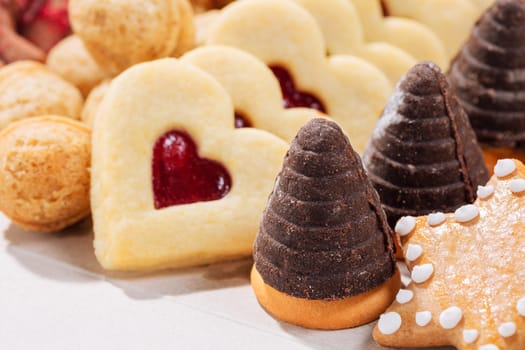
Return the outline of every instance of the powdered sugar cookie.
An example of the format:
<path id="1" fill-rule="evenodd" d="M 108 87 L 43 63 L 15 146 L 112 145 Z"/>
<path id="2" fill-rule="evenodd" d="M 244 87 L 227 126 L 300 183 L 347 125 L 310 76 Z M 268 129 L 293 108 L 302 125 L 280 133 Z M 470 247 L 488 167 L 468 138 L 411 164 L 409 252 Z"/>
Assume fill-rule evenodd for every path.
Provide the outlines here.
<path id="1" fill-rule="evenodd" d="M 43 64 L 32 61 L 19 61 L 5 66 L 0 69 L 0 130 L 10 123 L 24 118 L 49 114 L 64 116 L 79 120 L 83 101 L 82 95 L 77 88 L 51 71 Z"/>
<path id="2" fill-rule="evenodd" d="M 525 215 L 524 197 L 525 183 L 525 167 L 518 161 L 508 159 L 499 161 L 494 170 L 495 174 L 487 184 L 478 188 L 478 199 L 472 204 L 466 205 L 436 221 L 424 216 L 416 218 L 415 223 L 402 239 L 403 249 L 413 282 L 403 293 L 403 297 L 391 305 L 380 319 L 373 333 L 375 340 L 382 345 L 400 347 L 418 347 L 452 345 L 458 349 L 503 350 L 519 350 L 525 348 L 525 276 L 523 272 L 525 241 L 523 226 Z"/>
<path id="3" fill-rule="evenodd" d="M 236 113 L 235 126 L 240 127 L 249 126 L 269 131 L 274 134 L 289 142 L 294 138 L 300 128 L 309 120 L 322 114 L 316 110 L 307 108 L 298 108 L 284 109 L 279 83 L 270 69 L 259 60 L 246 52 L 231 47 L 210 45 L 194 50 L 181 58 L 182 61 L 192 63 L 211 75 L 225 88 L 232 100 Z"/>
<path id="4" fill-rule="evenodd" d="M 159 58 L 170 56 L 176 49 L 182 22 L 179 2 L 184 0 L 154 0 L 138 1 L 116 0 L 101 1 L 97 0 L 70 0 L 69 5 L 70 20 L 73 30 L 83 41 L 86 47 L 96 61 L 107 71 L 112 74 L 117 74 L 134 64 Z"/>
<path id="5" fill-rule="evenodd" d="M 51 232 L 60 230 L 78 221 L 88 215 L 90 210 L 89 199 L 90 177 L 89 173 L 91 150 L 90 144 L 91 138 L 90 129 L 83 124 L 65 117 L 45 116 L 30 118 L 11 124 L 0 133 L 0 209 L 11 221 L 28 230 L 39 232 Z"/>
<path id="6" fill-rule="evenodd" d="M 338 55 L 327 57 L 323 37 L 313 17 L 300 6 L 290 1 L 270 0 L 253 0 L 236 2 L 223 9 L 221 16 L 210 33 L 209 43 L 234 46 L 250 52 L 272 68 L 280 80 L 286 103 L 293 106 L 295 96 L 308 95 L 313 107 L 323 110 L 337 121 L 349 135 L 353 146 L 357 151 L 362 151 L 391 88 L 389 81 L 377 68 L 363 60 L 352 56 Z"/>
<path id="7" fill-rule="evenodd" d="M 287 148 L 287 143 L 272 134 L 252 128 L 234 129 L 234 113 L 231 101 L 225 90 L 210 76 L 194 66 L 174 59 L 166 59 L 135 66 L 113 80 L 99 112 L 104 118 L 96 118 L 93 131 L 92 200 L 96 256 L 104 268 L 124 270 L 165 268 L 201 264 L 250 255 L 260 216 Z"/>
<path id="8" fill-rule="evenodd" d="M 427 27 L 420 23 L 410 19 L 392 16 L 384 17 L 382 13 L 381 4 L 381 0 L 346 0 L 353 4 L 360 18 L 363 29 L 365 40 L 369 42 L 384 42 L 400 48 L 411 55 L 418 61 L 430 60 L 438 64 L 443 70 L 448 66 L 448 59 L 446 55 L 444 46 L 438 37 Z"/>
<path id="9" fill-rule="evenodd" d="M 443 42 L 448 58 L 451 59 L 458 51 L 463 42 L 466 40 L 471 29 L 480 14 L 480 11 L 471 0 L 384 0 L 386 14 L 391 15 L 405 17 L 418 21 L 430 28 Z"/>
<path id="10" fill-rule="evenodd" d="M 109 76 L 95 61 L 86 49 L 81 39 L 77 35 L 72 35 L 60 41 L 49 53 L 45 64 L 54 72 L 77 87 L 85 98 L 92 89 L 103 80 Z"/>

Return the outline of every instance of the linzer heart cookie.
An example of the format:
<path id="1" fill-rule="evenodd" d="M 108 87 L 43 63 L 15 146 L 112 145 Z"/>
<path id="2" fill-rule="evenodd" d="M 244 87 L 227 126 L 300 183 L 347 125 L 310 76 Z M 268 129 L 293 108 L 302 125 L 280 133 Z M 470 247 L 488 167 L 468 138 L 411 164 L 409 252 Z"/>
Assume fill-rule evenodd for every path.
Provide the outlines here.
<path id="1" fill-rule="evenodd" d="M 286 106 L 307 106 L 324 111 L 340 124 L 349 135 L 356 150 L 362 151 L 391 88 L 388 79 L 377 68 L 363 60 L 355 57 L 344 55 L 327 56 L 322 34 L 312 16 L 300 6 L 291 1 L 271 0 L 253 0 L 235 2 L 226 7 L 209 33 L 208 43 L 233 46 L 249 52 L 271 67 L 281 83 L 281 88 Z"/>
<path id="2" fill-rule="evenodd" d="M 226 91 L 210 76 L 194 66 L 170 58 L 135 66 L 114 79 L 95 119 L 93 135 L 92 182 L 92 203 L 96 256 L 104 268 L 122 270 L 153 269 L 203 264 L 250 255 L 260 216 L 287 148 L 287 143 L 269 133 L 251 128 L 234 129 L 234 111 Z"/>
<path id="3" fill-rule="evenodd" d="M 443 44 L 434 32 L 424 25 L 411 19 L 392 16 L 384 17 L 382 11 L 381 0 L 343 0 L 352 3 L 358 14 L 363 29 L 363 33 L 366 41 L 371 42 L 384 42 L 399 47 L 419 61 L 428 60 L 436 62 L 439 66 L 444 67 L 448 65 L 448 61 Z"/>
<path id="4" fill-rule="evenodd" d="M 367 178 L 359 157 L 340 128 L 334 122 L 318 118 L 307 123 L 299 132 L 291 145 L 263 215 L 254 248 L 254 266 L 251 277 L 252 286 L 260 303 L 269 313 L 282 320 L 309 328 L 326 329 L 336 329 L 352 327 L 372 321 L 390 304 L 399 288 L 400 281 L 395 262 L 391 233 L 377 195 Z"/>
<path id="5" fill-rule="evenodd" d="M 307 108 L 295 108 L 285 109 L 283 106 L 280 86 L 278 81 L 270 69 L 259 60 L 246 52 L 230 47 L 212 45 L 193 50 L 181 58 L 182 61 L 192 63 L 211 75 L 225 88 L 232 100 L 235 110 L 235 127 L 253 127 L 266 130 L 289 142 L 294 138 L 300 128 L 311 119 L 323 115 L 318 110 Z"/>
<path id="6" fill-rule="evenodd" d="M 392 227 L 401 216 L 409 215 L 416 216 L 427 214 L 436 210 L 451 211 L 464 204 L 474 202 L 477 186 L 486 182 L 489 176 L 481 151 L 467 117 L 454 96 L 450 93 L 445 77 L 436 65 L 428 61 L 417 65 L 402 79 L 387 105 L 363 156 L 363 161 L 373 184 L 379 195 Z"/>
<path id="7" fill-rule="evenodd" d="M 352 3 L 347 0 L 329 0 L 320 2 L 315 0 L 294 0 L 307 10 L 316 20 L 323 34 L 329 54 L 344 54 L 355 55 L 368 61 L 380 69 L 389 79 L 393 86 L 408 69 L 416 63 L 415 58 L 399 48 L 383 42 L 378 42 L 370 44 L 365 42 L 363 30 L 360 23 L 359 17 Z"/>
<path id="8" fill-rule="evenodd" d="M 507 159 L 499 161 L 494 170 L 495 175 L 486 185 L 478 187 L 478 199 L 472 204 L 464 206 L 449 214 L 437 213 L 403 221 L 403 249 L 412 280 L 408 288 L 400 290 L 396 300 L 380 318 L 373 332 L 374 339 L 381 345 L 399 347 L 417 347 L 451 345 L 460 350 L 474 349 L 483 350 L 520 350 L 525 348 L 525 275 L 522 270 L 525 263 L 525 238 L 523 226 L 525 219 L 524 191 L 525 187 L 525 167 L 518 161 Z"/>
<path id="9" fill-rule="evenodd" d="M 525 0 L 498 0 L 482 17 L 475 26 L 470 37 L 461 51 L 452 63 L 448 76 L 452 87 L 456 92 L 462 105 L 467 113 L 480 143 L 492 148 L 521 149 L 523 160 L 523 147 L 525 143 L 525 85 L 521 77 L 525 64 L 522 53 L 525 49 Z M 503 150 L 488 150 L 488 152 L 500 152 Z"/>
<path id="10" fill-rule="evenodd" d="M 463 43 L 468 38 L 468 34 L 479 16 L 480 11 L 471 0 L 383 0 L 385 14 L 390 15 L 410 18 L 422 23 L 432 30 L 443 42 L 447 55 L 450 59 L 455 56 Z"/>

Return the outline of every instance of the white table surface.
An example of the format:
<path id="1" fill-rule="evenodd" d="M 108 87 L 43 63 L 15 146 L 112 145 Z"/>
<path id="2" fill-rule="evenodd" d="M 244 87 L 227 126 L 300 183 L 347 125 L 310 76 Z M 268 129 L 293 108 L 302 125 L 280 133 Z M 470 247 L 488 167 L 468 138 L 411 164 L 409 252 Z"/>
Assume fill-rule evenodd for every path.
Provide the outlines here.
<path id="1" fill-rule="evenodd" d="M 249 286 L 249 272 L 252 262 L 247 260 L 188 269 L 167 271 L 159 273 L 110 273 L 102 271 L 93 254 L 91 224 L 88 219 L 63 233 L 46 235 L 27 232 L 12 224 L 0 213 L 0 328 L 0 349 L 12 350 L 27 349 L 79 350 L 122 349 L 130 350 L 185 349 L 333 349 L 377 350 L 386 349 L 375 344 L 371 337 L 372 324 L 349 330 L 335 331 L 311 331 L 274 320 L 258 304 Z"/>

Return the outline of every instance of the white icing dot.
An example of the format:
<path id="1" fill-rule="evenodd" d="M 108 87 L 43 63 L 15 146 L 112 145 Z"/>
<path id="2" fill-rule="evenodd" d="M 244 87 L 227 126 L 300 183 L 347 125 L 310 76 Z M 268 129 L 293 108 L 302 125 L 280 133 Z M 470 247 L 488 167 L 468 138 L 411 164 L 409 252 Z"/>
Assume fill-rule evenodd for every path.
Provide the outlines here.
<path id="1" fill-rule="evenodd" d="M 412 300 L 413 296 L 413 292 L 410 290 L 404 289 L 400 289 L 396 296 L 396 301 L 401 304 L 403 304 L 407 303 Z"/>
<path id="2" fill-rule="evenodd" d="M 479 333 L 477 330 L 473 329 L 467 329 L 463 330 L 463 338 L 465 342 L 465 343 L 470 344 L 474 342 L 475 342 L 479 335 Z"/>
<path id="3" fill-rule="evenodd" d="M 498 328 L 498 333 L 503 337 L 509 337 L 515 334 L 516 332 L 516 324 L 513 322 L 504 322 L 506 323 L 502 323 Z"/>
<path id="4" fill-rule="evenodd" d="M 499 347 L 493 344 L 487 344 L 485 345 L 480 346 L 479 345 L 478 350 L 499 350 Z"/>
<path id="5" fill-rule="evenodd" d="M 430 311 L 422 311 L 420 312 L 416 312 L 415 318 L 416 322 L 416 324 L 422 327 L 423 327 L 429 324 L 432 318 L 432 315 Z"/>
<path id="6" fill-rule="evenodd" d="M 461 320 L 463 316 L 462 314 L 462 310 L 458 307 L 456 306 L 452 306 L 442 311 L 439 317 L 439 321 L 441 326 L 445 329 L 449 330 L 455 328 Z"/>
<path id="7" fill-rule="evenodd" d="M 512 159 L 501 159 L 499 160 L 498 160 L 494 168 L 494 174 L 498 177 L 504 177 L 509 175 L 516 170 L 516 165 Z"/>
<path id="8" fill-rule="evenodd" d="M 445 221 L 446 217 L 444 213 L 440 212 L 435 212 L 437 213 L 432 213 L 428 215 L 427 219 L 427 223 L 431 226 L 436 226 L 441 224 Z"/>
<path id="9" fill-rule="evenodd" d="M 377 324 L 380 332 L 386 335 L 394 334 L 400 328 L 402 321 L 401 316 L 396 312 L 389 312 L 381 315 Z"/>
<path id="10" fill-rule="evenodd" d="M 519 300 L 518 300 L 517 304 L 517 308 L 518 312 L 521 316 L 525 316 L 525 297 L 524 297 Z"/>
<path id="11" fill-rule="evenodd" d="M 395 226 L 395 232 L 401 236 L 405 236 L 409 234 L 415 227 L 416 223 L 415 218 L 411 216 L 402 216 L 397 222 Z"/>
<path id="12" fill-rule="evenodd" d="M 431 264 L 425 264 L 421 265 L 415 265 L 413 269 L 411 275 L 412 280 L 417 283 L 422 283 L 426 281 L 430 278 L 434 271 L 433 265 Z"/>
<path id="13" fill-rule="evenodd" d="M 467 204 L 462 206 L 456 210 L 454 214 L 455 216 L 456 221 L 460 222 L 461 223 L 465 223 L 470 221 L 477 217 L 479 214 L 479 210 L 475 205 L 471 204 Z"/>
<path id="14" fill-rule="evenodd" d="M 509 182 L 509 186 L 510 190 L 514 193 L 519 193 L 525 191 L 525 180 L 523 179 L 514 179 L 510 181 Z"/>
<path id="15" fill-rule="evenodd" d="M 477 197 L 481 199 L 485 199 L 492 195 L 494 191 L 494 186 L 490 185 L 486 186 L 478 186 L 477 191 Z"/>
<path id="16" fill-rule="evenodd" d="M 408 244 L 408 245 L 405 257 L 408 261 L 414 261 L 418 259 L 422 254 L 423 253 L 423 249 L 420 245 L 416 244 Z"/>

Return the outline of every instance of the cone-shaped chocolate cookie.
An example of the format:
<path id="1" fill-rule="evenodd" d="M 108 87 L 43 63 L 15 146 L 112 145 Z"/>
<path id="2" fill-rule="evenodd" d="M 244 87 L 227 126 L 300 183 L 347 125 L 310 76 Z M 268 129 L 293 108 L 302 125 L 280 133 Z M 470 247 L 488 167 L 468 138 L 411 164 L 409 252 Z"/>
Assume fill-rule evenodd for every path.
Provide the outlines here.
<path id="1" fill-rule="evenodd" d="M 479 142 L 496 147 L 523 147 L 525 143 L 525 0 L 497 0 L 495 4 L 485 12 L 474 28 L 469 39 L 452 63 L 448 76 L 451 85 L 466 112 L 475 131 Z"/>
<path id="2" fill-rule="evenodd" d="M 304 126 L 293 141 L 263 215 L 254 250 L 255 272 L 259 274 L 264 284 L 277 293 L 293 300 L 302 299 L 320 304 L 343 300 L 369 292 L 387 284 L 391 290 L 395 290 L 397 283 L 395 279 L 396 271 L 391 232 L 377 195 L 366 175 L 360 159 L 337 124 L 325 119 L 314 119 Z M 356 325 L 356 323 L 336 324 L 327 327 L 319 324 L 306 324 L 279 314 L 285 306 L 273 310 L 255 286 L 252 274 L 252 283 L 261 304 L 278 317 L 307 327 L 320 328 L 342 328 Z M 367 322 L 375 318 L 376 314 L 368 317 Z M 390 297 L 396 294 L 386 293 Z"/>
<path id="3" fill-rule="evenodd" d="M 363 161 L 373 184 L 378 192 L 390 224 L 394 225 L 399 218 L 406 215 L 418 216 L 437 211 L 449 212 L 464 204 L 474 202 L 477 186 L 485 184 L 490 176 L 483 160 L 481 151 L 467 117 L 455 97 L 451 95 L 445 77 L 437 66 L 429 61 L 415 66 L 402 78 L 390 99 L 380 119 L 363 155 Z"/>

